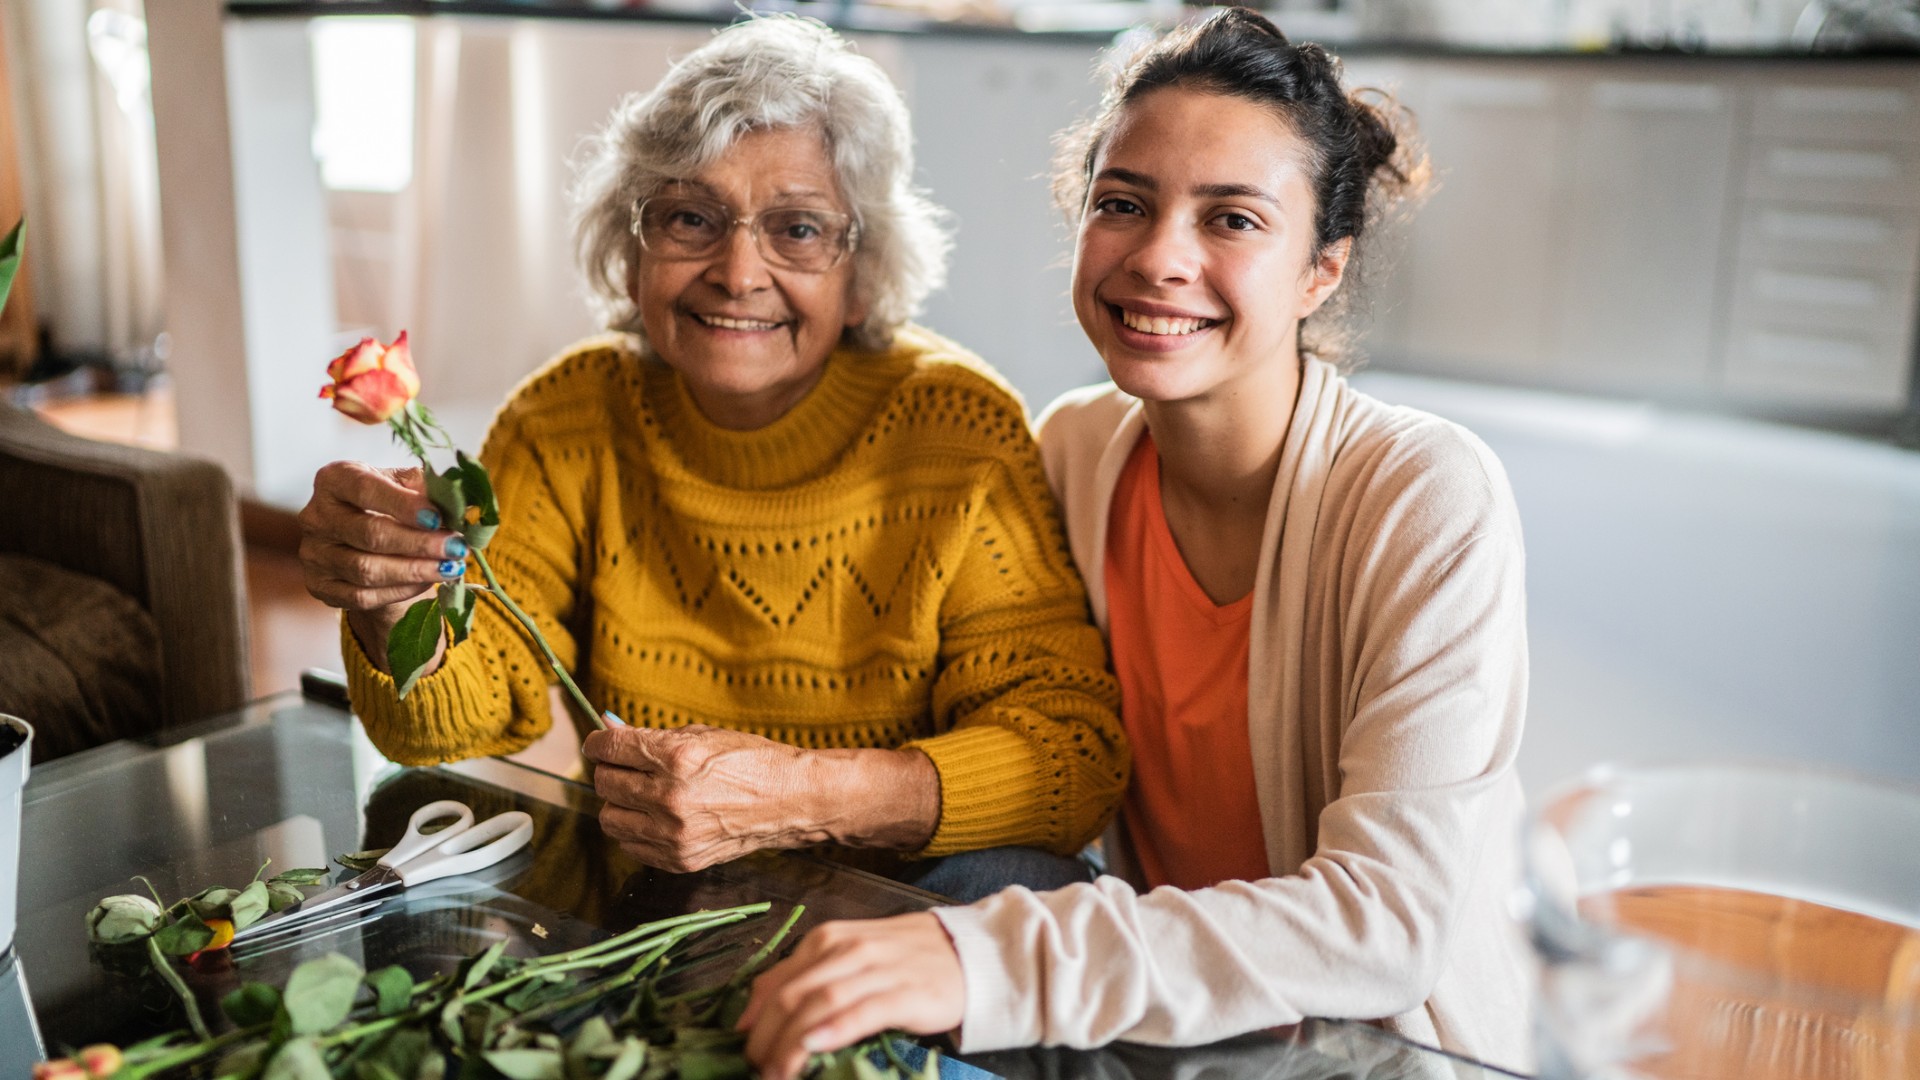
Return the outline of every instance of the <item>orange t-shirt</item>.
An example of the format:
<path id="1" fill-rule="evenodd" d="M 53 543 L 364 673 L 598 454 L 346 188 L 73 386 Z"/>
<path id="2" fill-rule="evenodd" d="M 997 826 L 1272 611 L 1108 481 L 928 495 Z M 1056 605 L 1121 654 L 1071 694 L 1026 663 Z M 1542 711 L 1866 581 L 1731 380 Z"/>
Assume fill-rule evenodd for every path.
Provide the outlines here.
<path id="1" fill-rule="evenodd" d="M 1122 720 L 1133 749 L 1133 774 L 1122 811 L 1148 884 L 1197 889 L 1228 881 L 1270 877 L 1252 767 L 1248 719 L 1249 642 L 1252 595 L 1217 606 L 1193 578 L 1174 541 L 1161 500 L 1159 457 L 1150 435 L 1143 435 L 1121 473 L 1111 505 L 1105 571 L 1112 657 L 1122 694 Z"/>

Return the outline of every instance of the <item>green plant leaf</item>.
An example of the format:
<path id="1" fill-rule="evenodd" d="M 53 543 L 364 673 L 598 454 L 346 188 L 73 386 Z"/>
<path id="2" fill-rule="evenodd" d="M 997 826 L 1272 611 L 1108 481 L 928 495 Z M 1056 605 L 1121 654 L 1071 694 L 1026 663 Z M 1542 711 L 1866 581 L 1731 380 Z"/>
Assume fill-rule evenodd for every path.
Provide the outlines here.
<path id="1" fill-rule="evenodd" d="M 646 1064 L 648 1047 L 645 1042 L 633 1037 L 628 1037 L 619 1044 L 619 1051 L 599 1080 L 630 1080 L 637 1075 Z"/>
<path id="2" fill-rule="evenodd" d="M 152 939 L 162 952 L 170 956 L 185 956 L 203 949 L 212 941 L 214 933 L 198 915 L 190 911 L 174 922 L 156 932 Z"/>
<path id="3" fill-rule="evenodd" d="M 287 870 L 268 879 L 268 884 L 284 884 L 298 886 L 310 886 L 324 883 L 330 872 L 326 867 L 314 867 L 312 868 L 299 868 Z"/>
<path id="4" fill-rule="evenodd" d="M 272 985 L 261 983 L 246 983 L 220 999 L 220 1007 L 225 1014 L 236 1026 L 245 1027 L 266 1023 L 273 1019 L 281 1003 L 281 992 Z"/>
<path id="5" fill-rule="evenodd" d="M 267 914 L 270 908 L 269 888 L 265 881 L 255 880 L 230 902 L 231 920 L 236 931 L 251 925 Z"/>
<path id="6" fill-rule="evenodd" d="M 394 964 L 370 973 L 366 977 L 366 982 L 374 990 L 377 1000 L 376 1011 L 380 1017 L 391 1016 L 405 1009 L 411 1000 L 414 983 L 413 976 L 404 968 Z"/>
<path id="7" fill-rule="evenodd" d="M 298 1039 L 285 1044 L 274 1055 L 261 1075 L 261 1080 L 331 1080 L 331 1075 L 316 1039 Z"/>
<path id="8" fill-rule="evenodd" d="M 220 1058 L 214 1075 L 225 1077 L 240 1077 L 251 1076 L 259 1072 L 270 1051 L 275 1048 L 271 1043 L 255 1042 L 243 1044 L 229 1051 Z"/>
<path id="9" fill-rule="evenodd" d="M 487 1063 L 510 1080 L 566 1080 L 561 1052 L 547 1049 L 488 1050 L 483 1056 Z"/>
<path id="10" fill-rule="evenodd" d="M 463 989 L 470 989 L 480 984 L 500 959 L 507 943 L 503 940 L 496 942 L 483 952 L 469 961 L 460 977 L 459 984 Z"/>
<path id="11" fill-rule="evenodd" d="M 270 912 L 279 912 L 303 901 L 306 897 L 297 886 L 275 881 L 266 883 Z"/>
<path id="12" fill-rule="evenodd" d="M 752 1076 L 752 1069 L 743 1054 L 712 1050 L 693 1050 L 681 1054 L 678 1059 L 678 1073 L 681 1080 L 745 1080 Z"/>
<path id="13" fill-rule="evenodd" d="M 387 650 L 390 671 L 396 684 L 397 696 L 403 698 L 408 694 L 438 649 L 441 631 L 439 607 L 435 599 L 430 597 L 417 602 L 410 607 L 389 634 Z"/>
<path id="14" fill-rule="evenodd" d="M 4 239 L 0 239 L 0 309 L 3 309 L 18 271 L 21 259 L 24 236 L 24 216 L 8 233 Z"/>
<path id="15" fill-rule="evenodd" d="M 461 582 L 450 582 L 439 585 L 438 594 L 439 604 L 449 629 L 450 644 L 458 644 L 467 638 L 478 595 Z"/>
<path id="16" fill-rule="evenodd" d="M 203 920 L 229 917 L 229 906 L 240 894 L 239 890 L 222 887 L 212 887 L 202 891 L 189 899 L 188 904 L 193 913 Z"/>
<path id="17" fill-rule="evenodd" d="M 392 848 L 380 848 L 342 854 L 335 857 L 335 862 L 348 869 L 363 872 L 375 866 L 380 858 L 389 852 Z"/>
<path id="18" fill-rule="evenodd" d="M 289 1030 L 296 1036 L 324 1032 L 345 1020 L 350 1013 L 364 975 L 358 964 L 339 954 L 330 954 L 299 965 L 288 979 L 281 1006 L 289 1022 Z"/>
<path id="19" fill-rule="evenodd" d="M 457 451 L 455 468 L 467 505 L 479 509 L 478 522 L 467 522 L 465 512 L 453 525 L 467 541 L 471 549 L 477 551 L 485 548 L 500 524 L 497 502 L 488 471 L 478 460 L 469 457 L 462 451 Z"/>
<path id="20" fill-rule="evenodd" d="M 428 469 L 425 474 L 426 492 L 429 499 L 442 514 L 442 520 L 447 528 L 456 529 L 463 520 L 467 504 L 457 466 L 443 473 Z"/>

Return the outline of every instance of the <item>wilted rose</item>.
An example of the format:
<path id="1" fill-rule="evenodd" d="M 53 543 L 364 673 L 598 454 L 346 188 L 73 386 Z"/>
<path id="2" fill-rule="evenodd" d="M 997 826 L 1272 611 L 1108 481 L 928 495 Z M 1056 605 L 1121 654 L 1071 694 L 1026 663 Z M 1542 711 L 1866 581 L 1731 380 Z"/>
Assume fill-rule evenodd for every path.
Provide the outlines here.
<path id="1" fill-rule="evenodd" d="M 402 410 L 420 391 L 420 381 L 411 361 L 406 331 L 402 331 L 391 345 L 381 345 L 374 337 L 363 338 L 359 344 L 333 360 L 326 369 L 332 383 L 321 388 L 319 396 L 323 399 L 331 399 L 337 411 L 366 424 L 384 423 Z"/>
<path id="2" fill-rule="evenodd" d="M 78 1062 L 67 1058 L 59 1058 L 35 1064 L 32 1071 L 32 1080 L 88 1080 L 89 1074 Z"/>
<path id="3" fill-rule="evenodd" d="M 235 935 L 235 927 L 233 921 L 221 918 L 205 919 L 206 925 L 214 934 L 206 945 L 188 956 L 189 964 L 198 961 L 203 955 L 225 949 L 232 941 Z"/>
<path id="4" fill-rule="evenodd" d="M 98 944 L 115 945 L 137 941 L 149 936 L 157 930 L 163 921 L 163 912 L 159 905 L 145 895 L 123 894 L 104 898 L 86 916 L 89 940 Z"/>

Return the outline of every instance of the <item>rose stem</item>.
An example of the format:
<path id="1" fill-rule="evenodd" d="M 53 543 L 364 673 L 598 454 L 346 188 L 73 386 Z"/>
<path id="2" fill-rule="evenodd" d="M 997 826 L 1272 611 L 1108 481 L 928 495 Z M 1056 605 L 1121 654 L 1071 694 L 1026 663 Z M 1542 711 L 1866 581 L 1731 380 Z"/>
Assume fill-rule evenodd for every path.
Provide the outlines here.
<path id="1" fill-rule="evenodd" d="M 203 1042 L 210 1040 L 211 1035 L 200 1013 L 197 1002 L 191 991 L 173 968 L 170 959 L 163 953 L 154 937 L 150 936 L 146 939 L 150 962 L 156 971 L 183 1003 L 191 1031 Z"/>
<path id="2" fill-rule="evenodd" d="M 605 730 L 607 725 L 585 696 L 547 642 L 544 636 L 529 615 L 514 602 L 501 587 L 483 552 L 476 550 L 471 554 L 478 564 L 488 584 L 487 593 L 499 600 L 532 637 L 575 702 L 598 729 Z"/>

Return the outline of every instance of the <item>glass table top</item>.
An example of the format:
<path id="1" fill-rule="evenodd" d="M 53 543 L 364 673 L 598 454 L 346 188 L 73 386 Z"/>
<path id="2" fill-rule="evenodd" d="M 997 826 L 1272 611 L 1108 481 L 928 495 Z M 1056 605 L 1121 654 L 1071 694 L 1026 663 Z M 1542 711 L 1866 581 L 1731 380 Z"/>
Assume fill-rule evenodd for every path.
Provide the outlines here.
<path id="1" fill-rule="evenodd" d="M 18 930 L 14 952 L 0 960 L 0 1050 L 32 1043 L 31 1018 L 47 1051 L 61 1051 L 100 1040 L 124 1044 L 179 1026 L 176 1007 L 156 980 L 131 977 L 89 950 L 83 916 L 104 895 L 145 891 L 140 875 L 168 900 L 214 885 L 243 886 L 269 858 L 270 871 L 327 865 L 343 881 L 335 855 L 391 845 L 414 809 L 434 799 L 459 798 L 481 819 L 513 808 L 533 815 L 536 839 L 529 848 L 478 874 L 422 885 L 365 914 L 235 953 L 230 963 L 196 968 L 186 978 L 206 1010 L 243 981 L 281 982 L 297 963 L 328 952 L 343 953 L 367 970 L 398 963 L 420 976 L 451 971 L 463 958 L 503 940 L 510 955 L 528 956 L 574 948 L 650 920 L 704 908 L 770 901 L 774 920 L 805 904 L 798 930 L 827 919 L 876 917 L 925 909 L 939 897 L 805 853 L 767 853 L 685 876 L 655 871 L 635 861 L 599 832 L 598 798 L 589 787 L 503 760 L 483 759 L 427 769 L 395 767 L 372 748 L 346 711 L 289 693 L 187 731 L 167 745 L 117 743 L 49 763 L 32 773 L 24 795 Z M 1469 1080 L 1510 1075 L 1402 1041 L 1368 1024 L 1311 1021 L 1294 1029 L 1185 1051 L 1123 1046 L 1093 1052 L 1046 1050 L 964 1056 L 966 1062 L 1003 1077 L 1248 1076 L 1369 1080 L 1417 1076 Z M 746 937 L 770 928 L 756 921 L 721 932 Z"/>

